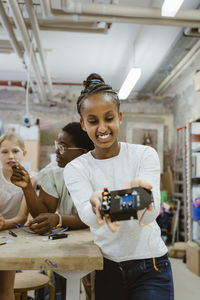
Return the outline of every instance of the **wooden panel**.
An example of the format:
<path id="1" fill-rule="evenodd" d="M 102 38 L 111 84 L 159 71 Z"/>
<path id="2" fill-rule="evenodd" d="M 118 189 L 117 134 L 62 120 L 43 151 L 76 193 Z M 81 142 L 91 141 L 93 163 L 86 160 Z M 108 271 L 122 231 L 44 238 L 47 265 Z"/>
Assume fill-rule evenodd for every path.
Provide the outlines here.
<path id="1" fill-rule="evenodd" d="M 14 231 L 19 236 L 15 237 L 11 237 L 8 233 L 8 231 L 0 231 L 0 242 L 7 241 L 6 245 L 0 245 L 0 270 L 11 270 L 22 269 L 26 270 L 37 269 L 66 270 L 88 270 L 103 269 L 103 257 L 98 247 L 94 244 L 92 235 L 88 229 L 71 231 L 67 232 L 70 234 L 68 238 L 55 240 L 48 240 L 48 238 L 34 234 L 23 233 L 21 230 L 15 229 Z"/>

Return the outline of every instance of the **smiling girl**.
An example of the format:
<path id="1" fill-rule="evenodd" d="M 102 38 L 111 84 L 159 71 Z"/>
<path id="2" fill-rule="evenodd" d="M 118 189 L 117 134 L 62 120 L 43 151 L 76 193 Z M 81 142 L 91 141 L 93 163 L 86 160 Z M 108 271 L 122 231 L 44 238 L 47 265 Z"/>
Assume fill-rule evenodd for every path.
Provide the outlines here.
<path id="1" fill-rule="evenodd" d="M 14 227 L 13 222 L 23 224 L 27 221 L 28 212 L 22 190 L 18 187 L 11 183 L 10 179 L 13 173 L 12 168 L 13 166 L 22 161 L 26 153 L 24 143 L 20 136 L 14 133 L 7 133 L 0 137 L 0 199 L 0 230 L 8 229 Z M 0 271 L 0 300 L 14 300 L 14 294 L 13 289 L 14 285 L 15 271 Z"/>
<path id="2" fill-rule="evenodd" d="M 64 172 L 65 182 L 75 204 L 79 215 L 83 222 L 88 225 L 94 236 L 94 241 L 101 249 L 104 259 L 104 270 L 96 271 L 95 284 L 95 300 L 108 300 L 112 299 L 119 300 L 149 300 L 154 299 L 173 300 L 173 282 L 171 268 L 167 253 L 167 249 L 161 238 L 159 226 L 155 223 L 160 210 L 160 166 L 157 153 L 152 147 L 119 142 L 117 137 L 123 115 L 120 111 L 120 104 L 117 93 L 97 74 L 91 74 L 84 82 L 84 88 L 77 102 L 77 108 L 80 115 L 80 120 L 82 127 L 96 146 L 93 150 L 75 159 L 66 166 Z M 140 186 L 153 191 L 154 205 L 137 213 L 138 219 L 112 223 L 109 217 L 102 218 L 100 213 L 101 197 L 104 188 L 111 190 L 118 190 L 124 188 L 131 188 Z M 149 226 L 141 226 L 140 219 L 145 224 Z"/>

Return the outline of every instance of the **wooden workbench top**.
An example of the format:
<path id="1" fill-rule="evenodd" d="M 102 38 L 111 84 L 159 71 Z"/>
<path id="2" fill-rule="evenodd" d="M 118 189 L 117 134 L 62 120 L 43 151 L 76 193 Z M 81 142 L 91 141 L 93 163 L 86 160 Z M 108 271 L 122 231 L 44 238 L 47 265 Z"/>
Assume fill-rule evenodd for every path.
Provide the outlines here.
<path id="1" fill-rule="evenodd" d="M 69 234 L 68 238 L 54 240 L 50 240 L 46 237 L 38 235 L 25 233 L 18 229 L 11 230 L 16 233 L 18 237 L 12 237 L 7 230 L 3 231 L 0 231 L 0 243 L 6 242 L 6 245 L 0 245 L 0 270 L 16 270 L 20 269 L 29 270 L 47 269 L 58 270 L 88 270 L 103 269 L 103 260 L 102 255 L 98 247 L 94 244 L 92 235 L 88 229 L 68 231 L 66 232 Z"/>

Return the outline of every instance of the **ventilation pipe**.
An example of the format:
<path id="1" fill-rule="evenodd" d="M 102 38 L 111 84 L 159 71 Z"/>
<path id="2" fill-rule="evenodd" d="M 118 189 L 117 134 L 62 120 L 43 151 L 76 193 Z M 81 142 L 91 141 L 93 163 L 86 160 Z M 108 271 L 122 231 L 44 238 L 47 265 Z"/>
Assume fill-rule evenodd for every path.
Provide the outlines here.
<path id="1" fill-rule="evenodd" d="M 173 18 L 161 17 L 161 9 L 157 8 L 150 8 L 130 6 L 123 6 L 110 4 L 84 3 L 80 3 L 69 1 L 62 1 L 62 6 L 63 10 L 52 9 L 50 0 L 45 1 L 39 0 L 42 8 L 43 14 L 47 18 L 51 20 L 59 20 L 64 22 L 68 21 L 75 22 L 94 22 L 117 23 L 129 23 L 142 24 L 167 26 L 190 27 L 199 27 L 200 12 L 196 10 L 185 10 L 183 13 L 182 9 L 178 14 L 178 17 Z"/>
<path id="2" fill-rule="evenodd" d="M 93 22 L 82 22 L 82 23 L 75 20 L 76 17 L 72 18 L 68 18 L 71 23 L 72 24 L 76 24 L 74 28 L 74 25 L 67 28 L 63 24 L 62 29 L 63 30 L 67 29 L 66 30 L 66 31 L 72 29 L 72 31 L 82 32 L 103 33 L 107 33 L 108 25 L 105 26 L 105 28 L 97 28 L 98 26 L 98 21 L 96 20 Z M 55 17 L 53 11 L 52 13 L 51 5 L 50 1 L 45 1 L 41 0 L 40 3 L 42 10 L 42 14 L 44 18 L 49 20 L 50 22 L 51 20 L 54 25 L 55 22 Z M 58 30 L 62 27 L 58 27 L 58 29 L 56 29 L 56 25 L 55 27 L 53 26 L 53 27 L 51 30 Z M 45 27 L 44 23 L 40 25 L 40 28 L 41 30 L 44 24 Z M 67 25 L 66 23 L 66 19 L 61 21 Z"/>
<path id="3" fill-rule="evenodd" d="M 131 23 L 149 25 L 167 26 L 188 27 L 192 27 L 197 28 L 200 26 L 200 22 L 192 21 L 194 22 L 188 21 L 182 21 L 164 20 L 150 19 L 128 18 L 116 17 L 118 18 L 112 17 L 100 17 L 85 15 L 72 15 L 63 13 L 60 15 L 56 14 L 53 18 L 49 19 L 38 19 L 38 22 L 40 30 L 45 30 L 66 31 L 70 31 L 100 33 L 106 33 L 112 23 Z M 94 28 L 94 25 L 88 26 L 87 24 L 96 24 L 100 22 L 106 23 L 105 28 Z M 29 19 L 23 19 L 28 29 L 32 28 L 31 27 Z M 10 25 L 14 26 L 12 18 L 8 18 L 10 23 Z"/>
<path id="4" fill-rule="evenodd" d="M 53 91 L 51 78 L 47 68 L 45 57 L 42 45 L 40 38 L 39 27 L 35 13 L 33 9 L 32 0 L 25 0 L 26 6 L 30 19 L 31 24 L 32 26 L 32 30 L 34 34 L 35 39 L 37 44 L 38 51 L 40 56 L 41 63 L 43 67 L 46 78 L 47 83 L 49 91 L 50 99 L 52 102 L 53 100 Z"/>
<path id="5" fill-rule="evenodd" d="M 42 13 L 44 18 L 48 18 L 52 17 L 52 14 L 50 1 L 46 1 L 40 0 L 40 4 L 42 8 Z"/>
<path id="6" fill-rule="evenodd" d="M 27 83 L 27 81 L 18 81 L 4 80 L 0 80 L 0 86 L 6 86 L 10 87 L 12 86 L 21 87 L 26 89 Z M 52 82 L 53 85 L 58 86 L 83 86 L 83 84 L 81 83 L 65 82 Z M 33 82 L 33 84 L 36 84 L 36 82 Z"/>
<path id="7" fill-rule="evenodd" d="M 161 9 L 154 7 L 149 8 L 145 7 L 128 6 L 108 4 L 92 3 L 87 3 L 75 2 L 71 0 L 62 0 L 61 3 L 62 10 L 68 13 L 82 14 L 103 15 L 114 16 L 127 17 L 146 18 L 161 19 Z M 200 10 L 179 10 L 174 19 L 179 20 L 191 20 L 200 21 Z M 49 10 L 51 7 L 50 0 L 48 0 L 48 6 Z M 163 20 L 166 17 L 162 17 Z"/>
<path id="8" fill-rule="evenodd" d="M 92 33 L 103 34 L 107 33 L 109 28 L 110 28 L 109 24 L 105 24 L 104 27 L 98 27 L 98 23 L 90 22 L 79 22 L 75 23 L 72 21 L 68 22 L 64 21 L 47 19 L 37 19 L 39 30 L 61 31 L 65 31 L 82 32 Z M 25 24 L 28 29 L 31 29 L 30 19 L 24 19 Z"/>
<path id="9" fill-rule="evenodd" d="M 156 95 L 160 95 L 164 93 L 167 88 L 180 76 L 183 71 L 189 67 L 192 63 L 200 54 L 200 41 L 198 41 L 184 57 L 175 67 L 172 71 L 160 84 L 155 90 L 154 92 Z"/>
<path id="10" fill-rule="evenodd" d="M 0 11 L 1 21 L 3 25 L 3 26 L 9 37 L 10 42 L 13 48 L 20 58 L 23 60 L 23 49 L 21 48 L 19 43 L 16 38 L 15 34 L 11 25 L 10 26 L 9 18 L 8 18 L 6 13 L 4 9 L 4 7 L 1 1 L 0 2 Z"/>
<path id="11" fill-rule="evenodd" d="M 54 31 L 63 31 L 80 32 L 93 33 L 102 34 L 106 34 L 110 28 L 110 24 L 106 24 L 102 29 L 102 27 L 98 27 L 98 23 L 86 22 L 80 22 L 74 23 L 73 21 L 67 22 L 66 21 L 62 22 L 58 20 L 42 19 L 37 19 L 38 24 L 39 26 L 39 30 Z M 32 29 L 30 21 L 27 17 L 24 21 L 27 29 Z M 8 18 L 9 24 L 10 22 L 9 26 L 14 27 L 16 27 L 12 18 Z M 1 28 L 1 24 L 0 22 L 0 26 Z"/>
<path id="12" fill-rule="evenodd" d="M 42 103 L 48 100 L 43 82 L 40 72 L 39 68 L 35 55 L 32 44 L 23 19 L 22 15 L 17 2 L 11 0 L 7 0 L 8 3 L 14 19 L 16 26 L 19 31 L 21 35 L 23 44 L 29 58 L 32 63 L 34 71 L 36 76 L 36 80 L 40 90 Z"/>

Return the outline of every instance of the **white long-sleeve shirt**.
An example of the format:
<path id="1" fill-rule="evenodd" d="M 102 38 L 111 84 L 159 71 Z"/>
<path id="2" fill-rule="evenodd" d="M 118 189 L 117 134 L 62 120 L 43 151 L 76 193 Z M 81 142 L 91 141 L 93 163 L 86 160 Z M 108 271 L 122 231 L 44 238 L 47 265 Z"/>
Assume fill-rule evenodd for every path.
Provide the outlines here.
<path id="1" fill-rule="evenodd" d="M 130 144 L 120 142 L 120 151 L 118 155 L 107 159 L 95 159 L 90 152 L 79 157 L 67 164 L 64 170 L 64 178 L 65 182 L 77 209 L 79 215 L 82 221 L 89 226 L 94 236 L 94 241 L 100 248 L 105 257 L 117 262 L 134 259 L 139 259 L 163 256 L 168 251 L 160 235 L 160 229 L 155 220 L 159 213 L 160 209 L 160 166 L 157 152 L 151 147 L 140 145 Z M 106 187 L 109 191 L 123 189 L 123 183 L 139 177 L 143 179 L 154 187 L 152 190 L 154 201 L 154 206 L 152 211 L 147 211 L 142 220 L 143 224 L 150 224 L 147 226 L 141 226 L 137 220 L 120 221 L 120 226 L 115 233 L 111 232 L 106 224 L 102 226 L 98 225 L 90 203 L 90 198 L 93 192 L 98 190 L 102 190 Z M 138 219 L 139 219 L 143 211 L 138 211 Z"/>

